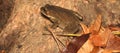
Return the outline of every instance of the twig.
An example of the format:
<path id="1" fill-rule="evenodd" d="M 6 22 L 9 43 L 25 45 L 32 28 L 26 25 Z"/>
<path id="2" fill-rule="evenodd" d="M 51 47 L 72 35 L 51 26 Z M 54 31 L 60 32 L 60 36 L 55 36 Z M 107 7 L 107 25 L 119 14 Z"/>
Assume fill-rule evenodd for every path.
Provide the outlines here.
<path id="1" fill-rule="evenodd" d="M 61 51 L 58 41 L 57 43 L 57 39 L 63 46 L 65 46 L 59 39 L 55 37 L 55 34 L 51 31 L 53 30 L 48 27 L 45 28 L 51 33 L 51 35 L 55 41 L 57 45 L 60 52 L 62 52 L 62 49 Z"/>

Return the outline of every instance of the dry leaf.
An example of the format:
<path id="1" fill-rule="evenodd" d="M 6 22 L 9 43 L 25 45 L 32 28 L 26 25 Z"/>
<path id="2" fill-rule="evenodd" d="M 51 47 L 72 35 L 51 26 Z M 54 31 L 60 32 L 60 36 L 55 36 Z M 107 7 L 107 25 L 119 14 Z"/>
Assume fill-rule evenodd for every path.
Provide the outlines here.
<path id="1" fill-rule="evenodd" d="M 111 34 L 107 44 L 106 49 L 115 50 L 120 50 L 120 37 L 115 36 Z"/>
<path id="2" fill-rule="evenodd" d="M 110 30 L 115 31 L 120 31 L 120 27 L 114 26 L 109 26 Z"/>
<path id="3" fill-rule="evenodd" d="M 112 51 L 107 49 L 106 49 L 101 53 L 112 53 Z"/>
<path id="4" fill-rule="evenodd" d="M 100 49 L 98 46 L 94 46 L 93 51 L 92 49 L 91 53 L 98 53 Z"/>
<path id="5" fill-rule="evenodd" d="M 77 37 L 73 38 L 73 40 L 67 45 L 67 49 L 66 47 L 64 51 L 63 49 L 63 53 L 77 53 L 77 52 L 88 39 L 90 34 L 84 34 L 81 36 Z"/>
<path id="6" fill-rule="evenodd" d="M 93 25 L 92 23 L 90 27 L 89 28 L 90 32 L 93 32 L 91 33 L 95 32 L 99 32 L 99 30 L 101 26 L 101 15 L 98 15 L 97 18 L 93 23 Z"/>
<path id="7" fill-rule="evenodd" d="M 111 32 L 108 28 L 105 28 L 105 31 L 101 32 L 100 35 L 102 39 L 102 45 L 100 46 L 106 46 L 106 44 L 110 36 Z"/>
<path id="8" fill-rule="evenodd" d="M 103 45 L 102 42 L 103 40 L 99 33 L 100 33 L 101 21 L 101 15 L 98 15 L 97 18 L 93 23 L 92 25 L 91 23 L 91 27 L 90 25 L 89 29 L 91 33 L 91 35 L 90 39 L 92 43 L 96 46 L 102 46 Z"/>
<path id="9" fill-rule="evenodd" d="M 94 35 L 90 37 L 90 39 L 94 46 L 103 46 L 102 42 L 103 40 L 101 36 L 99 35 Z"/>
<path id="10" fill-rule="evenodd" d="M 83 46 L 79 49 L 77 53 L 90 53 L 92 50 L 94 46 L 93 45 L 89 39 L 88 39 Z"/>

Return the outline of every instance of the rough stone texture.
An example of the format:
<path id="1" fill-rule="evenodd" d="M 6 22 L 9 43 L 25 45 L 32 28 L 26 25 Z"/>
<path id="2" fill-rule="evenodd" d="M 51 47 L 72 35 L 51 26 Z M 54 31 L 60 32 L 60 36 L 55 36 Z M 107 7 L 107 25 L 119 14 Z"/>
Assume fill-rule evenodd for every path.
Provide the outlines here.
<path id="1" fill-rule="evenodd" d="M 96 18 L 97 14 L 101 14 L 103 19 L 103 26 L 106 26 L 112 24 L 120 24 L 120 0 L 14 0 L 14 9 L 13 7 L 12 11 L 13 12 L 9 11 L 11 14 L 8 19 L 6 24 L 3 24 L 7 27 L 3 27 L 0 34 L 0 45 L 1 49 L 5 49 L 10 51 L 7 52 L 12 53 L 58 53 L 58 49 L 56 44 L 53 38 L 49 35 L 42 35 L 43 31 L 45 30 L 44 27 L 50 24 L 50 22 L 40 15 L 40 8 L 46 4 L 50 4 L 58 6 L 69 9 L 73 10 L 77 12 L 83 16 L 84 20 L 83 22 L 87 25 L 88 25 Z M 66 38 L 64 37 L 59 37 L 60 39 L 61 40 L 65 42 L 66 40 Z M 5 18 L 4 19 L 0 18 L 0 19 L 4 20 Z"/>

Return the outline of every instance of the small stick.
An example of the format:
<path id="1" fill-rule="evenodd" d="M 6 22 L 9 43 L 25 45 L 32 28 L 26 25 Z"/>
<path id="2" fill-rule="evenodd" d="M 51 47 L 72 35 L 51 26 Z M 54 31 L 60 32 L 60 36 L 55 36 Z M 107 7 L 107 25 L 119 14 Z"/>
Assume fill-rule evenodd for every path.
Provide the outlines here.
<path id="1" fill-rule="evenodd" d="M 53 30 L 48 27 L 45 28 L 51 33 L 51 34 L 57 45 L 60 52 L 62 52 L 58 43 L 57 40 L 64 46 L 64 45 L 59 39 L 55 37 L 55 34 L 51 31 Z"/>

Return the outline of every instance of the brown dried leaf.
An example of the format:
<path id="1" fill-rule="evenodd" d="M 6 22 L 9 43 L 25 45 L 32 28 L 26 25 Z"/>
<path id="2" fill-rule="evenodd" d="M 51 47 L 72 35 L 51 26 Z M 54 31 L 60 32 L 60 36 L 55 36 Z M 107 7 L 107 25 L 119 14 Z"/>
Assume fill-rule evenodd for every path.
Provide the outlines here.
<path id="1" fill-rule="evenodd" d="M 90 40 L 88 39 L 83 46 L 79 49 L 77 53 L 90 53 L 94 47 Z"/>
<path id="2" fill-rule="evenodd" d="M 77 53 L 77 52 L 88 39 L 90 34 L 83 34 L 82 36 L 76 37 L 67 45 L 67 49 L 66 47 L 64 51 L 62 52 L 64 53 Z"/>
<path id="3" fill-rule="evenodd" d="M 107 44 L 106 49 L 113 50 L 120 50 L 120 37 L 115 36 L 111 34 Z"/>
<path id="4" fill-rule="evenodd" d="M 109 26 L 110 30 L 115 31 L 120 31 L 120 27 L 114 26 Z"/>

